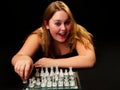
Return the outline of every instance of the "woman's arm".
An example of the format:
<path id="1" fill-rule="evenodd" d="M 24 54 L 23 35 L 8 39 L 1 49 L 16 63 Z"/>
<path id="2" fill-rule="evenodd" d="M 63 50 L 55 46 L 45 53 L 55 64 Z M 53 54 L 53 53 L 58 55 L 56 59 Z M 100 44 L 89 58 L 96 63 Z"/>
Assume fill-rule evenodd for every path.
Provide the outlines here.
<path id="1" fill-rule="evenodd" d="M 41 59 L 36 62 L 35 65 L 37 67 L 48 67 L 57 65 L 62 68 L 66 68 L 70 67 L 77 68 L 84 68 L 93 67 L 96 61 L 96 58 L 94 48 L 92 44 L 90 42 L 88 46 L 90 47 L 89 48 L 85 48 L 85 46 L 78 41 L 77 41 L 76 45 L 76 49 L 78 53 L 78 55 L 76 56 L 71 57 L 67 58 L 58 59 L 44 58 Z"/>
<path id="2" fill-rule="evenodd" d="M 15 72 L 23 79 L 27 79 L 32 71 L 33 67 L 33 62 L 32 58 L 36 51 L 39 47 L 40 41 L 40 39 L 37 34 L 31 34 L 26 40 L 22 47 L 13 57 L 11 61 L 11 62 L 14 67 Z"/>

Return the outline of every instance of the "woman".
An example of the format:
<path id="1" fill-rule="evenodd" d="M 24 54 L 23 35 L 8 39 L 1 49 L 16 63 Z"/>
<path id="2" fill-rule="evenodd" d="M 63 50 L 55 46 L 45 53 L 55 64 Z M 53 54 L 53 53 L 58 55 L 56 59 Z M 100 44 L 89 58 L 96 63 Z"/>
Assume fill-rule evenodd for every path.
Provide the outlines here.
<path id="1" fill-rule="evenodd" d="M 15 72 L 24 80 L 28 79 L 33 69 L 33 67 L 49 67 L 57 65 L 60 67 L 58 68 L 66 68 L 70 67 L 75 68 L 88 68 L 93 67 L 96 61 L 96 58 L 93 43 L 92 38 L 92 34 L 88 32 L 85 28 L 80 25 L 76 23 L 69 8 L 64 2 L 60 1 L 54 1 L 47 7 L 44 14 L 42 26 L 31 33 L 27 38 L 24 44 L 20 50 L 13 57 L 11 62 L 14 67 Z M 41 47 L 42 49 L 42 53 L 39 53 L 44 56 L 35 62 L 33 60 L 33 56 L 34 58 L 35 54 Z"/>

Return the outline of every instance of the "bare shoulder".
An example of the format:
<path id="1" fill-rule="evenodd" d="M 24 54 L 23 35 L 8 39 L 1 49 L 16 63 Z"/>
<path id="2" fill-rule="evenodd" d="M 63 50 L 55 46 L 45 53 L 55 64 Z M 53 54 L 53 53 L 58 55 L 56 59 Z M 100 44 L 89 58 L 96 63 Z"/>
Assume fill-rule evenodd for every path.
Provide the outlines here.
<path id="1" fill-rule="evenodd" d="M 76 49 L 79 51 L 86 51 L 91 50 L 89 51 L 94 51 L 94 47 L 92 43 L 88 40 L 86 40 L 86 43 L 83 43 L 78 40 L 77 39 L 76 45 Z"/>
<path id="2" fill-rule="evenodd" d="M 27 38 L 26 41 L 30 42 L 34 42 L 39 43 L 41 42 L 41 37 L 42 35 L 41 28 L 38 28 L 32 32 Z"/>
<path id="3" fill-rule="evenodd" d="M 40 27 L 38 28 L 31 33 L 33 33 L 38 34 L 43 32 L 43 31 L 42 27 Z"/>

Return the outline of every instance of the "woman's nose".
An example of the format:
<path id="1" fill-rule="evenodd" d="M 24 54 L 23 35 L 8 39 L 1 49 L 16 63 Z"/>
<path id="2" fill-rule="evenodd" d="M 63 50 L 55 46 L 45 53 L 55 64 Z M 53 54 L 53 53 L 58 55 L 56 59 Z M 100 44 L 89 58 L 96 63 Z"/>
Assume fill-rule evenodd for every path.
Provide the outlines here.
<path id="1" fill-rule="evenodd" d="M 61 26 L 61 30 L 65 30 L 65 24 L 62 24 Z"/>

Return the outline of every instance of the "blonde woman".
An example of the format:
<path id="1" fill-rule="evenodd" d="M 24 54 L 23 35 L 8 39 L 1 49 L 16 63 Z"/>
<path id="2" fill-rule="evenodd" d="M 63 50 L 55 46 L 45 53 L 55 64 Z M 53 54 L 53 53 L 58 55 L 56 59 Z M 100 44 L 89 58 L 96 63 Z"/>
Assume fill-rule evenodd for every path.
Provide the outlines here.
<path id="1" fill-rule="evenodd" d="M 49 67 L 57 65 L 60 67 L 58 68 L 66 68 L 70 67 L 75 68 L 89 68 L 93 67 L 96 61 L 96 57 L 93 42 L 92 37 L 93 37 L 91 33 L 87 31 L 84 27 L 76 23 L 70 10 L 68 6 L 62 1 L 55 1 L 48 5 L 48 6 L 45 11 L 44 14 L 42 26 L 37 29 L 34 31 L 28 36 L 20 50 L 14 55 L 11 62 L 14 67 L 15 72 L 24 80 L 28 79 L 33 69 L 33 67 Z M 34 62 L 33 58 L 35 54 L 41 47 L 42 53 L 39 54 L 42 55 L 43 55 L 43 57 Z"/>

